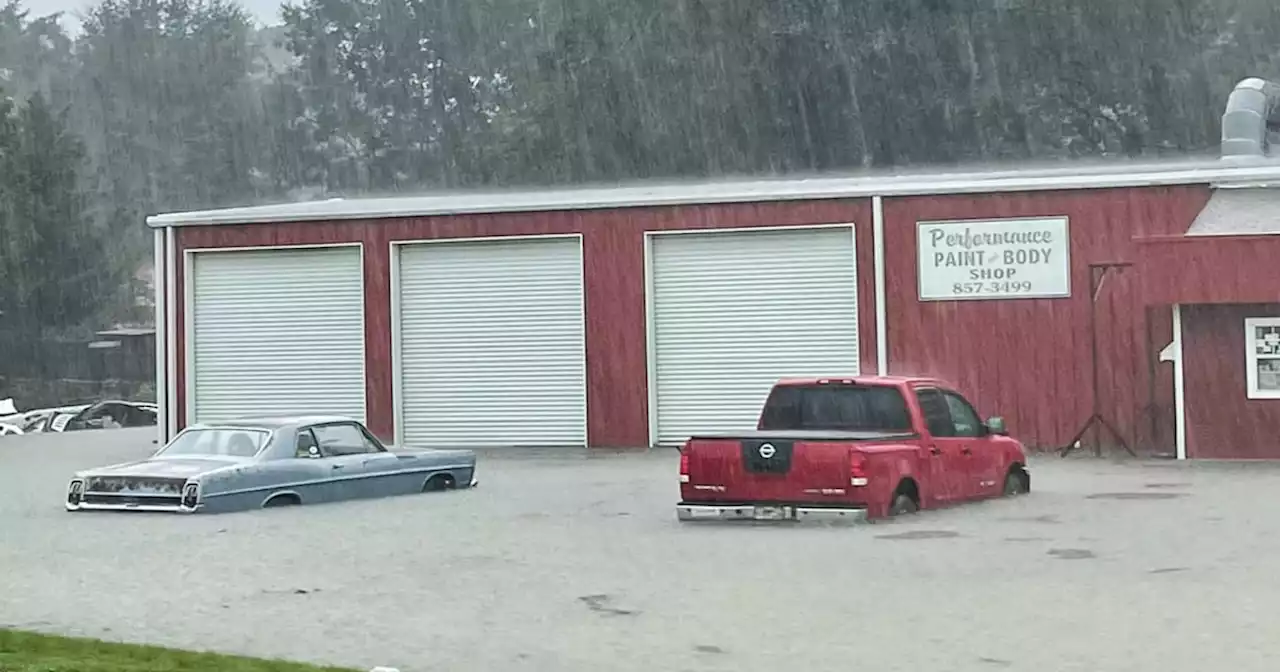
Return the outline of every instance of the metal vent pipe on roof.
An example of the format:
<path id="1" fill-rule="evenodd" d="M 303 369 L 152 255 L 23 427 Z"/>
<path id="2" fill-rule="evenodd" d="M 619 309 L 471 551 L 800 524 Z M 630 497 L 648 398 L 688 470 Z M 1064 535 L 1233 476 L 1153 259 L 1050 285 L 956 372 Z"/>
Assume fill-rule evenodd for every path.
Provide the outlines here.
<path id="1" fill-rule="evenodd" d="M 1262 158 L 1269 156 L 1272 133 L 1280 133 L 1280 84 L 1254 77 L 1245 79 L 1238 83 L 1230 95 L 1221 121 L 1222 131 L 1221 158 L 1226 159 L 1239 159 Z"/>

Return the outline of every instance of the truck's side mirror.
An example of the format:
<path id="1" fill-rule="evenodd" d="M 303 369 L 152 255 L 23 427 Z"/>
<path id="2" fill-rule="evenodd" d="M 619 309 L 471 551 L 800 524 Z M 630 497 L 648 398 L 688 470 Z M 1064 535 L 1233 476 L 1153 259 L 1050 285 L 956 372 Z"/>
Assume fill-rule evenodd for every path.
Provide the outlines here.
<path id="1" fill-rule="evenodd" d="M 1002 417 L 995 416 L 988 419 L 985 423 L 986 428 L 988 433 L 994 435 L 1006 435 L 1007 433 L 1004 421 Z"/>

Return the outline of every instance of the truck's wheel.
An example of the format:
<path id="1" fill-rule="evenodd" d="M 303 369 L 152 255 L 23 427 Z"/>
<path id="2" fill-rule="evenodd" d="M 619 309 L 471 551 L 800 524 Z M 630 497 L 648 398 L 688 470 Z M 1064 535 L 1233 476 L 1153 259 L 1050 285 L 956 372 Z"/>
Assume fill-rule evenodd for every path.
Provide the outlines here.
<path id="1" fill-rule="evenodd" d="M 899 493 L 894 496 L 893 501 L 889 510 L 889 516 L 893 517 L 908 514 L 912 514 L 918 512 L 918 506 L 914 500 L 906 494 Z"/>
<path id="2" fill-rule="evenodd" d="M 1011 469 L 1007 474 L 1003 488 L 1003 496 L 1010 497 L 1028 493 L 1027 480 L 1022 470 L 1016 467 Z"/>

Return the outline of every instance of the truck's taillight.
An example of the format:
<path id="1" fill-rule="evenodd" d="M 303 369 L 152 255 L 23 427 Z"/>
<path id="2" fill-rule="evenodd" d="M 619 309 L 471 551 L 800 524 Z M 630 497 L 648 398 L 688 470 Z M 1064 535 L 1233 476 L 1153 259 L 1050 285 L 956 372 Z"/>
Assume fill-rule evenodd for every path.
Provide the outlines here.
<path id="1" fill-rule="evenodd" d="M 679 469 L 680 481 L 682 483 L 689 483 L 689 455 L 685 449 L 682 449 L 680 455 Z"/>
<path id="2" fill-rule="evenodd" d="M 866 468 L 867 459 L 865 455 L 856 452 L 850 454 L 850 485 L 856 487 L 868 485 L 868 474 Z"/>

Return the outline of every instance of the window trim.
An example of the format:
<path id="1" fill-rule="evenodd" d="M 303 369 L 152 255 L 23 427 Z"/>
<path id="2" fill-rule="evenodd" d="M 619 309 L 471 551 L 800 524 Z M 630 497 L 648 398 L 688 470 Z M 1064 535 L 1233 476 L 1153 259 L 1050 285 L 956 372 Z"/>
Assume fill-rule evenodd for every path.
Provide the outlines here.
<path id="1" fill-rule="evenodd" d="M 981 415 L 973 404 L 963 395 L 957 391 L 944 388 L 939 389 L 945 401 L 948 396 L 956 398 L 968 408 L 977 422 L 976 427 L 977 434 L 970 436 L 961 436 L 957 434 L 955 438 L 983 438 L 987 436 L 986 425 Z M 953 430 L 957 432 L 959 431 L 955 424 L 955 419 L 953 414 L 952 419 Z M 950 407 L 948 409 L 950 413 Z"/>
<path id="2" fill-rule="evenodd" d="M 375 448 L 374 454 L 389 452 L 386 447 L 363 423 L 357 422 L 352 422 L 364 436 Z"/>
<path id="3" fill-rule="evenodd" d="M 1280 359 L 1280 356 L 1268 356 L 1258 357 L 1257 350 L 1256 327 L 1275 327 L 1280 328 L 1280 317 L 1255 317 L 1245 319 L 1244 329 L 1245 333 L 1246 377 L 1246 391 L 1248 399 L 1280 399 L 1280 390 L 1266 390 L 1258 388 L 1258 371 L 1257 367 L 1260 360 L 1273 359 Z"/>
<path id="4" fill-rule="evenodd" d="M 264 454 L 270 448 L 275 437 L 275 433 L 267 429 L 260 427 L 233 425 L 210 425 L 204 426 L 190 425 L 179 432 L 167 443 L 152 455 L 152 459 L 182 459 L 199 458 L 202 454 L 167 455 L 167 451 L 182 437 L 188 434 L 209 431 L 237 431 L 262 434 L 267 436 L 254 455 L 248 457 L 234 456 L 238 459 L 257 459 Z"/>
<path id="5" fill-rule="evenodd" d="M 842 383 L 828 383 L 776 384 L 767 396 L 757 424 L 757 429 L 763 431 L 847 431 L 851 432 L 868 431 L 878 431 L 915 433 L 915 424 L 911 412 L 911 403 L 899 387 L 888 385 L 873 385 Z M 905 425 L 901 428 L 847 429 L 804 427 L 804 405 L 807 400 L 804 395 L 813 391 L 829 392 L 835 390 L 867 390 L 869 389 L 887 390 L 895 394 L 901 406 L 902 419 Z M 779 400 L 782 395 L 796 395 L 785 401 L 792 402 L 786 407 L 782 407 L 798 422 L 781 424 L 795 424 L 801 426 L 779 428 L 777 420 L 784 410 L 779 410 L 783 402 Z"/>
<path id="6" fill-rule="evenodd" d="M 311 426 L 307 426 L 298 430 L 295 434 L 295 441 L 293 449 L 293 459 L 314 459 L 309 454 L 305 457 L 300 455 L 298 446 L 302 437 L 307 434 L 310 434 L 317 450 L 320 458 L 326 457 L 323 450 L 320 446 L 318 439 L 314 434 Z"/>
<path id="7" fill-rule="evenodd" d="M 916 403 L 920 409 L 922 427 L 932 437 L 936 439 L 949 439 L 962 438 L 955 436 L 954 420 L 951 418 L 949 407 L 947 410 L 947 421 L 951 426 L 951 433 L 946 435 L 939 435 L 934 433 L 933 428 L 929 426 L 928 416 L 922 398 L 922 393 L 936 393 L 945 405 L 945 399 L 943 396 L 944 389 L 935 385 L 920 385 L 913 388 L 916 395 Z"/>
<path id="8" fill-rule="evenodd" d="M 352 421 L 330 421 L 308 425 L 305 429 L 312 432 L 323 457 L 342 457 L 354 455 L 370 455 L 387 452 L 385 447 L 361 423 Z M 361 436 L 372 444 L 375 450 L 356 453 L 330 454 L 320 441 L 314 430 L 321 427 L 353 426 Z"/>

